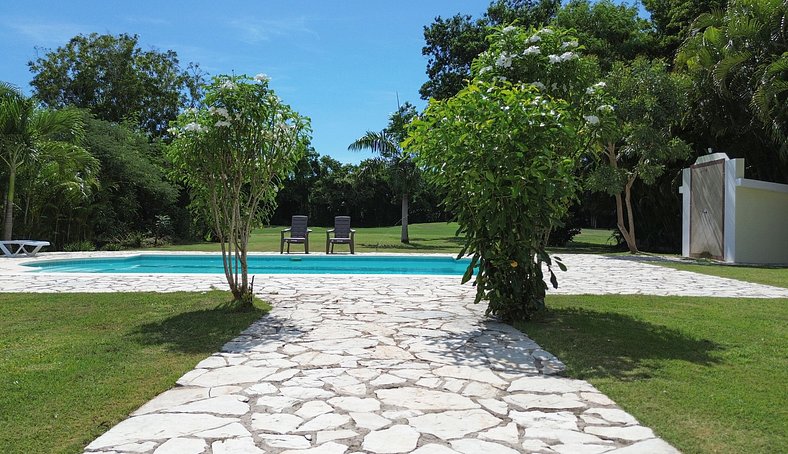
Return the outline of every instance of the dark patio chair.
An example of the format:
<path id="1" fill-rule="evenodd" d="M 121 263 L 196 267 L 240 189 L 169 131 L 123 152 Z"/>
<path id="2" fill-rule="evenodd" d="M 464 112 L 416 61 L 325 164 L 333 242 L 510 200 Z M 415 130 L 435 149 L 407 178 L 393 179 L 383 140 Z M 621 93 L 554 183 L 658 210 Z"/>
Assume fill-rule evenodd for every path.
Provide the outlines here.
<path id="1" fill-rule="evenodd" d="M 308 220 L 308 216 L 300 215 L 292 216 L 291 227 L 281 231 L 280 254 L 284 253 L 284 246 L 287 242 L 287 253 L 290 254 L 290 243 L 303 243 L 305 248 L 305 253 L 309 255 L 309 241 L 308 236 L 311 231 L 312 230 L 307 228 Z M 285 232 L 290 232 L 290 237 L 286 238 L 285 236 Z"/>
<path id="2" fill-rule="evenodd" d="M 351 254 L 354 254 L 354 238 L 355 230 L 350 228 L 351 219 L 350 216 L 336 216 L 334 228 L 326 230 L 326 254 L 333 253 L 335 244 L 349 244 Z M 333 233 L 335 237 L 331 238 L 331 233 Z"/>

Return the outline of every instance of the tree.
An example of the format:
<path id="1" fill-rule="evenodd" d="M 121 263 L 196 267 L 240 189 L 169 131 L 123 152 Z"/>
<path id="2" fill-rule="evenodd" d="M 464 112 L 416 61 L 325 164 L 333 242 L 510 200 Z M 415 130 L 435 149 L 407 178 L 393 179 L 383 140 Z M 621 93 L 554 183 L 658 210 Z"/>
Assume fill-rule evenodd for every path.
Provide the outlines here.
<path id="1" fill-rule="evenodd" d="M 412 119 L 416 117 L 416 110 L 414 106 L 407 102 L 394 113 L 390 117 L 388 126 L 381 132 L 368 131 L 360 138 L 349 145 L 348 150 L 355 150 L 368 149 L 379 154 L 380 158 L 387 163 L 389 177 L 393 187 L 401 199 L 401 243 L 409 243 L 408 225 L 409 199 L 420 177 L 418 170 L 415 165 L 412 153 L 402 147 L 401 143 L 406 139 L 406 128 Z"/>
<path id="2" fill-rule="evenodd" d="M 79 144 L 83 137 L 84 127 L 81 113 L 74 109 L 51 110 L 38 108 L 34 99 L 25 97 L 17 90 L 4 82 L 0 87 L 0 157 L 6 169 L 7 177 L 3 239 L 11 241 L 13 233 L 17 174 L 21 167 L 34 162 L 54 161 L 61 160 L 68 162 L 68 155 L 72 155 L 71 160 L 84 158 L 87 167 L 73 169 L 77 176 L 82 172 L 96 170 L 95 160 L 89 159 L 89 155 Z"/>
<path id="3" fill-rule="evenodd" d="M 299 115 L 281 101 L 269 87 L 267 77 L 261 74 L 252 79 L 245 76 L 219 76 L 207 87 L 203 107 L 186 111 L 179 115 L 172 130 L 176 137 L 167 152 L 174 165 L 174 175 L 190 188 L 194 212 L 212 222 L 221 246 L 225 274 L 235 301 L 242 308 L 252 308 L 253 296 L 248 277 L 247 257 L 249 236 L 253 228 L 261 226 L 269 217 L 275 206 L 275 198 L 283 179 L 290 173 L 309 145 L 309 120 Z"/>
<path id="4" fill-rule="evenodd" d="M 592 189 L 606 192 L 615 197 L 618 227 L 631 253 L 638 253 L 632 198 L 632 185 L 639 179 L 649 186 L 664 172 L 666 164 L 690 156 L 691 150 L 684 141 L 674 136 L 673 130 L 688 107 L 686 95 L 689 85 L 685 77 L 668 73 L 664 62 L 638 58 L 630 64 L 616 63 L 604 81 L 591 88 L 586 118 L 589 123 L 597 127 L 597 144 L 600 148 L 602 160 L 588 178 L 588 183 Z"/>
<path id="5" fill-rule="evenodd" d="M 175 204 L 179 192 L 178 187 L 167 178 L 164 168 L 165 163 L 162 155 L 161 144 L 156 142 L 151 143 L 144 134 L 134 129 L 133 125 L 117 124 L 93 118 L 87 118 L 84 145 L 101 163 L 100 186 L 91 204 L 92 219 L 91 226 L 94 238 L 100 242 L 114 242 L 132 232 L 144 232 L 155 227 L 157 216 L 175 217 Z"/>
<path id="6" fill-rule="evenodd" d="M 427 66 L 428 81 L 424 83 L 420 89 L 420 94 L 423 99 L 448 99 L 463 88 L 467 80 L 471 78 L 471 64 L 476 57 L 488 47 L 485 37 L 490 33 L 489 27 L 516 23 L 521 26 L 536 26 L 547 23 L 554 15 L 560 3 L 558 0 L 498 0 L 491 3 L 483 17 L 475 20 L 469 15 L 458 14 L 447 19 L 436 17 L 434 23 L 424 27 L 425 45 L 422 50 L 422 54 L 429 58 Z"/>
<path id="7" fill-rule="evenodd" d="M 615 3 L 610 0 L 591 2 L 587 0 L 572 0 L 559 9 L 550 25 L 566 29 L 573 29 L 575 35 L 584 46 L 587 54 L 596 55 L 603 71 L 608 71 L 615 61 L 629 61 L 640 55 L 649 56 L 656 44 L 649 21 L 638 17 L 638 7 Z"/>
<path id="8" fill-rule="evenodd" d="M 443 101 L 431 100 L 425 112 L 413 122 L 405 145 L 416 151 L 418 162 L 425 167 L 428 181 L 445 191 L 444 205 L 459 224 L 458 234 L 464 234 L 465 243 L 458 257 L 473 255 L 462 282 L 469 281 L 478 263 L 475 284 L 477 288 L 476 301 L 489 300 L 487 312 L 509 321 L 528 319 L 544 307 L 546 286 L 543 280 L 542 264 L 552 265 L 551 259 L 544 250 L 545 232 L 565 215 L 569 204 L 575 195 L 578 185 L 573 173 L 579 148 L 577 132 L 581 126 L 565 101 L 543 96 L 536 87 L 504 81 L 488 82 L 477 79 L 453 97 Z"/>
<path id="9" fill-rule="evenodd" d="M 729 0 L 643 0 L 643 5 L 650 14 L 652 24 L 654 25 L 657 39 L 657 46 L 659 50 L 659 56 L 672 60 L 678 47 L 689 34 L 690 26 L 699 15 L 716 10 L 724 9 Z"/>
<path id="10" fill-rule="evenodd" d="M 129 119 L 154 137 L 164 136 L 169 123 L 183 106 L 198 99 L 202 74 L 196 65 L 190 65 L 185 71 L 180 68 L 177 54 L 170 50 L 163 52 L 155 50 L 143 51 L 138 46 L 138 35 L 123 35 L 93 34 L 74 36 L 65 46 L 46 53 L 44 57 L 28 62 L 29 69 L 35 74 L 31 83 L 36 97 L 52 109 L 73 106 L 87 109 L 100 119 L 116 123 Z"/>
<path id="11" fill-rule="evenodd" d="M 691 27 L 691 34 L 681 47 L 676 59 L 679 68 L 687 71 L 693 78 L 699 89 L 730 103 L 730 115 L 738 115 L 748 129 L 763 131 L 784 158 L 788 158 L 788 4 L 781 0 L 731 0 L 726 9 L 700 15 Z"/>

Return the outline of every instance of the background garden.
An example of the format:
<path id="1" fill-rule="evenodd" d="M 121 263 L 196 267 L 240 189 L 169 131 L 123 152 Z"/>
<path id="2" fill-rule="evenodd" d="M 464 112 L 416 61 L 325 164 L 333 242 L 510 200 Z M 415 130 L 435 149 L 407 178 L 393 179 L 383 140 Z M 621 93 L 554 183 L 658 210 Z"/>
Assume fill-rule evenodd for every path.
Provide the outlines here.
<path id="1" fill-rule="evenodd" d="M 424 27 L 427 79 L 421 89 L 422 97 L 444 100 L 456 95 L 471 76 L 471 62 L 491 45 L 486 37 L 496 27 L 514 23 L 521 27 L 549 25 L 573 30 L 584 55 L 596 57 L 601 81 L 621 74 L 617 102 L 646 106 L 662 97 L 670 98 L 648 127 L 684 144 L 656 157 L 630 152 L 626 137 L 617 138 L 620 173 L 597 172 L 591 162 L 576 171 L 585 184 L 565 221 L 567 226 L 553 234 L 552 244 L 564 244 L 579 227 L 617 227 L 615 195 L 631 188 L 633 220 L 640 250 L 678 252 L 680 240 L 679 170 L 710 149 L 746 159 L 748 177 L 777 182 L 788 182 L 785 134 L 787 112 L 785 3 L 776 0 L 643 2 L 651 18 L 640 18 L 637 8 L 611 2 L 506 0 L 493 2 L 481 18 L 464 14 L 438 19 Z M 211 239 L 211 228 L 188 211 L 189 192 L 171 177 L 172 166 L 164 151 L 173 138 L 167 129 L 179 112 L 202 103 L 202 86 L 210 77 L 196 62 L 184 64 L 174 51 L 140 49 L 137 35 L 81 35 L 29 62 L 34 96 L 12 109 L 7 89 L 2 116 L 4 143 L 21 135 L 26 146 L 20 151 L 4 146 L 0 183 L 3 193 L 6 232 L 12 223 L 14 236 L 49 240 L 59 250 L 138 248 L 164 241 L 180 243 Z M 379 154 L 356 165 L 341 163 L 331 157 L 331 150 L 309 150 L 282 182 L 269 223 L 284 226 L 292 214 L 308 214 L 312 225 L 331 225 L 334 215 L 350 214 L 356 227 L 390 226 L 403 222 L 402 199 L 407 196 L 407 223 L 446 221 L 453 215 L 441 204 L 443 194 L 426 183 L 407 152 L 395 146 L 405 136 L 404 123 L 418 113 L 406 102 L 391 117 L 386 131 L 373 131 L 352 145 L 371 148 Z M 645 76 L 647 67 L 651 84 L 670 76 L 680 80 L 669 92 L 652 92 L 653 100 L 626 86 Z M 371 141 L 378 137 L 393 139 L 394 149 L 378 149 Z M 624 117 L 622 126 L 640 127 Z"/>

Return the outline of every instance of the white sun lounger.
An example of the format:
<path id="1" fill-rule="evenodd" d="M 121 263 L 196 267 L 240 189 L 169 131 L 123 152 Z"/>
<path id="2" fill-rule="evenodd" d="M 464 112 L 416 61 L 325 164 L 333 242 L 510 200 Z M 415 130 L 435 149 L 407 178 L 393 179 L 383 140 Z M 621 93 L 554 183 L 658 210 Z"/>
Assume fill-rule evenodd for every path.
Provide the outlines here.
<path id="1" fill-rule="evenodd" d="M 50 243 L 46 241 L 22 240 L 13 240 L 9 241 L 0 241 L 0 252 L 2 252 L 5 257 L 16 257 L 24 255 L 32 257 L 38 253 L 42 247 L 50 246 Z"/>

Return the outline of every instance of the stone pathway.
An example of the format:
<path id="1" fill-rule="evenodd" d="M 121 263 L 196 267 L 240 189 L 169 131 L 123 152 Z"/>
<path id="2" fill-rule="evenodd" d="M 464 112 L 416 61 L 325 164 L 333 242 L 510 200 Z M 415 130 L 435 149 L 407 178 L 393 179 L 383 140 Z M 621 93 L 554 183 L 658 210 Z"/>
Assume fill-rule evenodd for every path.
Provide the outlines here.
<path id="1" fill-rule="evenodd" d="M 485 454 L 532 452 L 543 453 L 672 453 L 677 451 L 586 382 L 554 376 L 564 368 L 560 361 L 517 330 L 484 317 L 484 304 L 472 305 L 474 289 L 452 277 L 355 276 L 257 276 L 257 290 L 275 309 L 177 381 L 179 385 L 149 402 L 85 448 L 89 453 L 275 453 L 348 454 L 352 453 Z M 565 256 L 570 272 L 559 274 L 561 293 L 633 293 L 768 297 L 788 297 L 788 289 L 757 285 L 598 256 Z M 168 291 L 224 287 L 222 277 L 166 275 L 113 275 L 20 274 L 5 261 L 0 266 L 1 291 Z"/>

